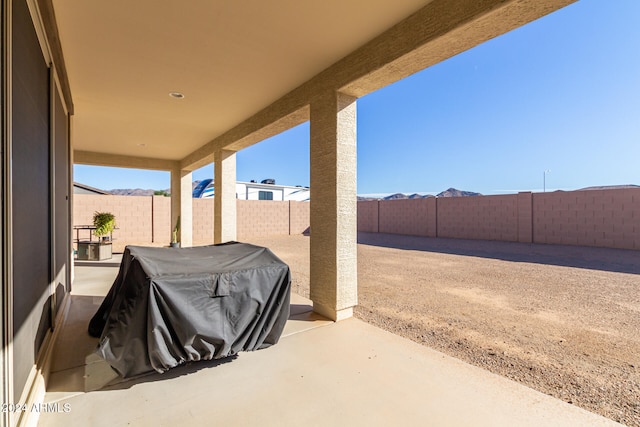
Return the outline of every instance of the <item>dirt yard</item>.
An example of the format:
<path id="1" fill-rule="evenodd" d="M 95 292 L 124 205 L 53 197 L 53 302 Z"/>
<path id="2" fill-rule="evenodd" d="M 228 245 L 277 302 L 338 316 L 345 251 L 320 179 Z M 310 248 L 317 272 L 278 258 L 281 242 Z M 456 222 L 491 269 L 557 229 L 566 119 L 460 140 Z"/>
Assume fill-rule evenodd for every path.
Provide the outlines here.
<path id="1" fill-rule="evenodd" d="M 545 393 L 630 426 L 640 427 L 640 252 L 608 249 L 427 238 L 363 233 L 359 235 L 358 256 L 359 304 L 355 311 L 357 317 L 379 327 L 521 383 Z M 293 290 L 306 297 L 309 293 L 309 238 L 302 235 L 252 239 L 253 243 L 269 247 L 291 267 L 293 280 Z"/>

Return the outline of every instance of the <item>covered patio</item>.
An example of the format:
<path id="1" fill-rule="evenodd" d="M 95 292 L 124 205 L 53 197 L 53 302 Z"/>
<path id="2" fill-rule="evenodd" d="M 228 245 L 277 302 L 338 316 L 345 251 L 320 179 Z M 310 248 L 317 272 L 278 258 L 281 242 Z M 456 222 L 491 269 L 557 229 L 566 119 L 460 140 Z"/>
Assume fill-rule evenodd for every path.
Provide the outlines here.
<path id="1" fill-rule="evenodd" d="M 170 424 L 173 415 L 198 420 L 214 406 L 226 408 L 215 415 L 231 422 L 243 414 L 245 423 L 265 422 L 262 408 L 278 408 L 289 424 L 301 419 L 315 424 L 355 423 L 363 417 L 371 423 L 383 423 L 382 412 L 412 421 L 430 417 L 435 424 L 492 423 L 537 423 L 544 419 L 575 425 L 574 416 L 587 416 L 570 407 L 350 319 L 357 303 L 356 160 L 357 99 L 376 90 L 570 4 L 575 0 L 408 0 L 397 2 L 322 1 L 312 5 L 280 1 L 239 4 L 224 2 L 159 3 L 154 1 L 68 2 L 57 0 L 2 0 L 3 57 L 2 270 L 2 402 L 31 406 L 47 400 L 71 399 L 74 417 L 115 425 L 131 422 Z M 244 355 L 232 363 L 168 377 L 147 377 L 131 382 L 112 384 L 95 360 L 86 359 L 88 342 L 59 344 L 70 338 L 84 339 L 74 331 L 111 282 L 112 267 L 84 275 L 84 267 L 73 268 L 71 222 L 73 163 L 170 171 L 173 225 L 181 218 L 181 245 L 192 246 L 191 171 L 213 162 L 215 173 L 215 242 L 236 240 L 236 152 L 306 121 L 310 121 L 311 236 L 310 241 L 310 300 L 297 300 L 283 342 L 272 350 Z M 2 412 L 2 421 L 9 425 L 58 422 L 53 414 Z M 202 400 L 171 401 L 180 388 L 201 391 Z M 136 411 L 145 406 L 145 418 L 135 419 L 126 408 Z M 209 382 L 225 385 L 213 396 Z"/>
<path id="2" fill-rule="evenodd" d="M 460 2 L 408 0 L 392 4 L 383 1 L 363 6 L 357 2 L 325 2 L 310 8 L 281 3 L 234 6 L 204 2 L 191 6 L 159 6 L 153 2 L 132 9 L 128 3 L 100 5 L 39 2 L 45 18 L 55 16 L 67 73 L 62 76 L 62 88 L 67 78 L 74 108 L 72 143 L 74 164 L 143 168 L 171 171 L 172 225 L 181 220 L 180 240 L 183 247 L 192 245 L 192 171 L 213 162 L 215 187 L 214 243 L 236 240 L 236 152 L 309 120 L 310 126 L 311 247 L 311 296 L 314 311 L 332 320 L 350 318 L 357 301 L 356 246 L 356 157 L 357 99 L 363 96 L 573 2 L 569 0 Z M 168 31 L 166 26 L 175 24 L 181 29 Z"/>
<path id="3" fill-rule="evenodd" d="M 164 374 L 154 374 L 123 380 L 107 364 L 93 353 L 98 339 L 87 336 L 86 327 L 117 274 L 117 262 L 103 262 L 105 266 L 78 263 L 68 314 L 53 351 L 52 371 L 44 401 L 49 412 L 42 411 L 38 425 L 43 427 L 77 425 L 106 426 L 147 425 L 162 426 L 223 424 L 239 426 L 328 425 L 364 425 L 513 426 L 537 426 L 618 425 L 617 423 L 372 326 L 353 318 L 335 323 L 312 312 L 312 302 L 292 292 L 291 315 L 279 344 L 268 349 L 240 354 L 235 358 L 209 362 L 199 362 L 174 369 Z"/>

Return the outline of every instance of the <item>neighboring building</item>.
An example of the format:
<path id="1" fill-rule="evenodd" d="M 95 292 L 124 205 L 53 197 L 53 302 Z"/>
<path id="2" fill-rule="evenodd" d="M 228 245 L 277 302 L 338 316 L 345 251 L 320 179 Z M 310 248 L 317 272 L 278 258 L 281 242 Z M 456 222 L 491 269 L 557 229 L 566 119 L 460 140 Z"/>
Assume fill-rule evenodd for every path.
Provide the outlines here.
<path id="1" fill-rule="evenodd" d="M 110 192 L 102 190 L 86 185 L 77 182 L 73 182 L 73 193 L 76 194 L 80 194 L 103 195 L 107 195 L 111 194 Z"/>
<path id="2" fill-rule="evenodd" d="M 264 200 L 287 201 L 310 201 L 310 191 L 309 187 L 276 185 L 275 180 L 270 179 L 266 179 L 259 183 L 254 181 L 250 182 L 236 182 L 236 198 L 240 200 Z M 212 179 L 205 179 L 198 184 L 194 189 L 192 194 L 194 198 L 209 198 L 214 197 L 214 183 Z"/>

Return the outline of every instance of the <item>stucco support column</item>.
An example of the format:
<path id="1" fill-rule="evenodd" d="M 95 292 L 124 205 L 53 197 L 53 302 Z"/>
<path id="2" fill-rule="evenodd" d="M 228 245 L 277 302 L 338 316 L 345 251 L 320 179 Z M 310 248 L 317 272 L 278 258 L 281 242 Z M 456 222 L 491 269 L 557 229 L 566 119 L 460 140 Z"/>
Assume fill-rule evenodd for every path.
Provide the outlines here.
<path id="1" fill-rule="evenodd" d="M 229 150 L 218 150 L 215 155 L 214 172 L 215 199 L 214 204 L 214 243 L 222 243 L 236 240 L 236 152 Z"/>
<path id="2" fill-rule="evenodd" d="M 310 116 L 310 185 L 311 189 L 310 224 L 311 228 L 310 241 L 310 296 L 313 302 L 314 311 L 333 320 L 341 320 L 352 316 L 354 307 L 357 303 L 357 215 L 356 160 L 356 98 L 337 92 L 328 92 L 312 101 Z"/>
<path id="3" fill-rule="evenodd" d="M 192 172 L 179 169 L 172 169 L 171 174 L 171 232 L 175 226 L 179 216 L 180 218 L 180 228 L 179 239 L 182 247 L 189 247 L 193 245 L 192 218 L 193 214 L 192 201 Z M 170 241 L 171 234 L 167 237 Z"/>

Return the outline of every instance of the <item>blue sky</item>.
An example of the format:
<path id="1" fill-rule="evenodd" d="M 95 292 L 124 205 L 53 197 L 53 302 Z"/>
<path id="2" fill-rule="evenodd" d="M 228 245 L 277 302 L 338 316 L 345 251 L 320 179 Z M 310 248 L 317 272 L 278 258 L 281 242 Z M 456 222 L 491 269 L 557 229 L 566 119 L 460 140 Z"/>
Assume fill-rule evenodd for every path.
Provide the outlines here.
<path id="1" fill-rule="evenodd" d="M 521 191 L 542 191 L 545 169 L 547 191 L 558 189 L 569 190 L 598 185 L 640 184 L 640 0 L 582 0 L 575 4 L 364 97 L 358 100 L 358 194 L 437 193 L 450 187 L 487 194 L 497 194 Z M 278 183 L 289 185 L 309 185 L 309 127 L 306 123 L 242 151 L 237 154 L 237 180 L 275 178 Z M 169 188 L 169 173 L 118 169 L 116 173 L 100 168 L 76 165 L 74 169 L 75 181 L 103 189 L 124 188 Z M 194 180 L 213 177 L 213 165 L 194 172 Z"/>

